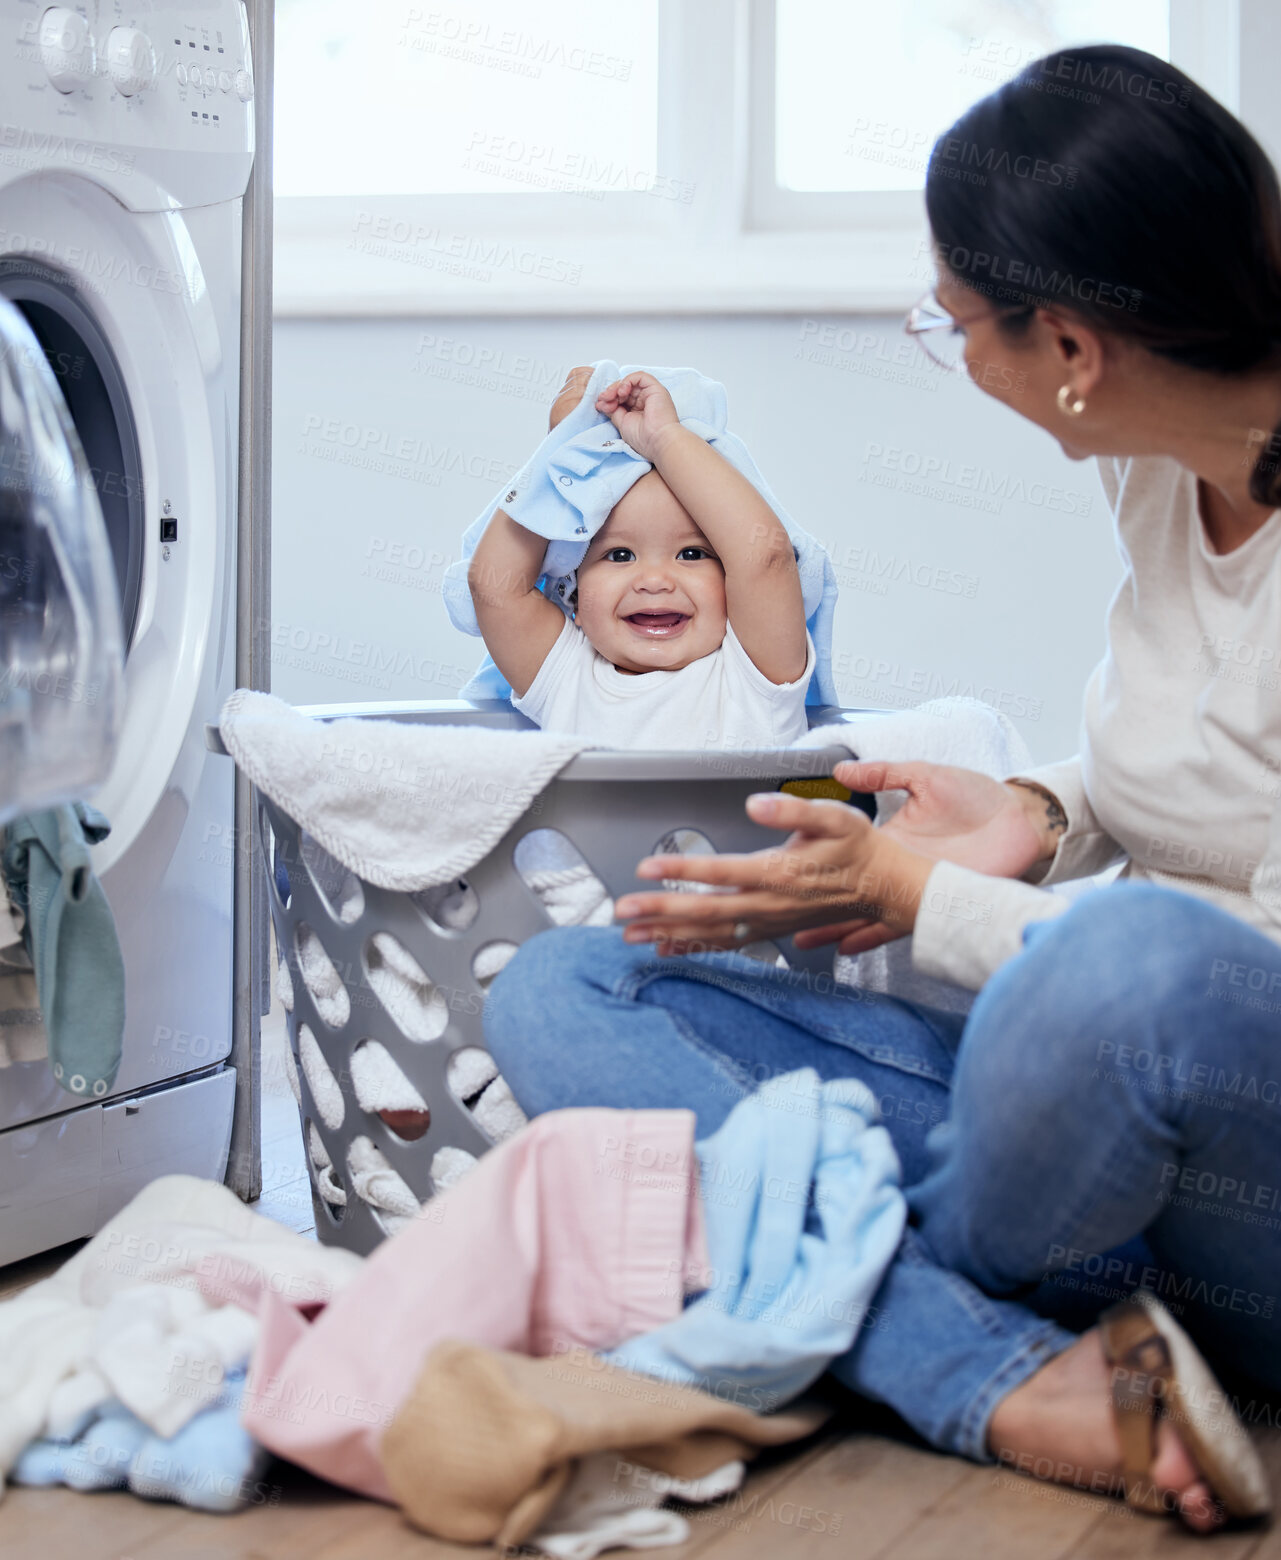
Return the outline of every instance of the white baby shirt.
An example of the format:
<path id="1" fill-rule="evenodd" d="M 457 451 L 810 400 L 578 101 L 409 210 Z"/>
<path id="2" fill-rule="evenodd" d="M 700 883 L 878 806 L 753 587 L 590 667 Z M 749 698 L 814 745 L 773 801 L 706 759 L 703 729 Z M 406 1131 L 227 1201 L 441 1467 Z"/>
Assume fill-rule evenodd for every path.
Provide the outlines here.
<path id="1" fill-rule="evenodd" d="M 774 684 L 754 665 L 729 624 L 722 647 L 680 669 L 626 674 L 595 650 L 580 627 L 568 618 L 524 697 L 512 697 L 512 705 L 544 729 L 579 733 L 608 746 L 637 749 L 738 751 L 789 746 L 808 731 L 805 700 L 816 656 L 813 640 L 806 634 L 807 659 L 804 671 L 794 683 Z"/>

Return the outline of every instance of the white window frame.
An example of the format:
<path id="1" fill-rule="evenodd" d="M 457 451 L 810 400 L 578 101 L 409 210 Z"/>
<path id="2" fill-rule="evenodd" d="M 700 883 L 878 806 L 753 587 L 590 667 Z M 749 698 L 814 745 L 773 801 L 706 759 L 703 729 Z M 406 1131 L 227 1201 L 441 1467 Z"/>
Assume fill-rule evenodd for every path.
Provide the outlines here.
<path id="1" fill-rule="evenodd" d="M 774 0 L 654 0 L 659 6 L 659 101 L 657 170 L 672 188 L 694 190 L 691 201 L 636 193 L 606 193 L 598 200 L 567 194 L 277 197 L 275 233 L 276 314 L 310 317 L 537 314 L 880 312 L 904 309 L 926 288 L 932 271 L 921 192 L 807 193 L 779 189 L 774 178 Z M 1273 38 L 1275 0 L 1171 0 L 1171 50 L 1176 63 L 1195 61 L 1197 78 L 1229 107 L 1248 116 L 1276 157 L 1281 130 L 1270 71 L 1251 74 L 1243 38 Z M 352 245 L 376 228 L 421 236 L 387 258 Z M 458 274 L 470 255 L 498 256 L 498 263 L 475 265 L 489 280 Z"/>

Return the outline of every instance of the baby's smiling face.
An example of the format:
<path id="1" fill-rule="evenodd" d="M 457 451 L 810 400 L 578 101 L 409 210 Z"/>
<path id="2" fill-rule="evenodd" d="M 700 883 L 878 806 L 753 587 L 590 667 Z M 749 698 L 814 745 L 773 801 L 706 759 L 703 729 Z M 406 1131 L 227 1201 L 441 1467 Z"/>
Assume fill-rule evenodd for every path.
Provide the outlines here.
<path id="1" fill-rule="evenodd" d="M 723 643 L 727 624 L 724 570 L 708 541 L 656 471 L 641 477 L 618 503 L 592 541 L 577 574 L 577 622 L 594 648 L 623 672 L 641 673 L 653 670 L 677 670 L 716 650 Z"/>

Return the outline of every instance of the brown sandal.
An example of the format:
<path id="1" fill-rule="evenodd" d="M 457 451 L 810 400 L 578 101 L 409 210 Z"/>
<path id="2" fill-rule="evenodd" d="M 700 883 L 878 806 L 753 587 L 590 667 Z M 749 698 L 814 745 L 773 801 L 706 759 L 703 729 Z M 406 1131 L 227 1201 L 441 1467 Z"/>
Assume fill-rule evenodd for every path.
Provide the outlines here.
<path id="1" fill-rule="evenodd" d="M 1147 1291 L 1138 1291 L 1100 1317 L 1101 1342 L 1111 1371 L 1112 1406 L 1122 1450 L 1124 1486 L 1127 1502 L 1137 1509 L 1161 1515 L 1172 1511 L 1167 1495 L 1158 1490 L 1150 1472 L 1156 1453 L 1157 1418 L 1169 1418 L 1217 1500 L 1231 1518 L 1250 1519 L 1268 1516 L 1273 1507 L 1265 1473 L 1256 1451 L 1225 1393 L 1191 1340 L 1158 1299 Z"/>

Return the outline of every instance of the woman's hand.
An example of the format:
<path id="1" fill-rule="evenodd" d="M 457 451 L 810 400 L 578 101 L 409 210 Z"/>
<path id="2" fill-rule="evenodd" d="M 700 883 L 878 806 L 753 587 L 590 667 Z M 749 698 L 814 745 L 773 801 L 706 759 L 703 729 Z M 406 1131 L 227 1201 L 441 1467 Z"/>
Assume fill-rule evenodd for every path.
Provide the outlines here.
<path id="1" fill-rule="evenodd" d="M 549 431 L 555 428 L 580 402 L 593 374 L 593 368 L 588 365 L 574 367 L 570 371 L 552 406 L 549 418 Z"/>
<path id="2" fill-rule="evenodd" d="M 847 762 L 836 765 L 832 776 L 850 789 L 867 792 L 907 790 L 907 802 L 882 826 L 881 832 L 926 857 L 951 861 L 992 876 L 1019 877 L 1038 861 L 1053 855 L 1067 819 L 1049 794 L 1023 785 L 1007 784 L 967 769 L 923 763 Z M 837 941 L 840 953 L 854 956 L 904 934 L 882 920 L 866 918 L 805 932 L 796 939 L 798 947 L 811 948 Z"/>
<path id="3" fill-rule="evenodd" d="M 925 882 L 934 863 L 874 827 L 861 811 L 831 800 L 808 800 L 779 793 L 762 793 L 748 798 L 748 816 L 764 826 L 792 831 L 782 845 L 745 855 L 650 856 L 638 864 L 637 877 L 688 880 L 712 885 L 722 892 L 702 894 L 675 892 L 631 893 L 616 901 L 615 918 L 630 922 L 623 935 L 628 942 L 656 942 L 659 953 L 695 951 L 790 936 L 802 928 L 822 926 L 834 919 L 884 922 L 901 935 L 913 926 Z"/>
<path id="4" fill-rule="evenodd" d="M 596 409 L 608 417 L 632 449 L 653 462 L 667 430 L 681 425 L 672 398 L 665 388 L 653 375 L 643 372 L 634 372 L 610 384 L 597 396 Z"/>
<path id="5" fill-rule="evenodd" d="M 832 777 L 853 790 L 865 792 L 907 791 L 907 801 L 882 827 L 914 850 L 995 876 L 1017 877 L 1055 852 L 1058 837 L 1049 835 L 1045 817 L 1048 793 L 1001 782 L 969 769 L 924 763 L 848 762 L 836 765 Z"/>

